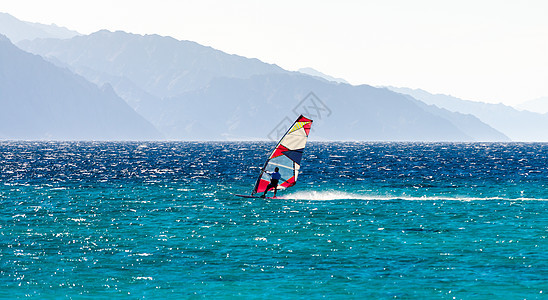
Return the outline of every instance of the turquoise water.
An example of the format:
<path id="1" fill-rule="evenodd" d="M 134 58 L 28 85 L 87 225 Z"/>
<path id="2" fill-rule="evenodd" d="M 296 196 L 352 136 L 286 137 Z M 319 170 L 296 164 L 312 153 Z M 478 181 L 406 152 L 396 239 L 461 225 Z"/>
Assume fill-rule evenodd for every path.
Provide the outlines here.
<path id="1" fill-rule="evenodd" d="M 282 198 L 271 200 L 236 198 L 232 193 L 249 193 L 272 143 L 60 143 L 2 142 L 0 146 L 0 298 L 21 298 L 29 296 L 40 298 L 234 298 L 322 298 L 544 299 L 548 290 L 548 163 L 548 144 L 311 143 L 304 153 L 302 172 L 296 187 L 280 193 Z"/>

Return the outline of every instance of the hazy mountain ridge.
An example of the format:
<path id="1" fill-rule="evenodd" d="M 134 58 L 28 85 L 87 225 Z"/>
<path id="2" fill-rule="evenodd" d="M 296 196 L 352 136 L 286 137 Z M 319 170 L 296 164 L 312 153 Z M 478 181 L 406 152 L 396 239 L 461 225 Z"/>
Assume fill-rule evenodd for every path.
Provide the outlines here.
<path id="1" fill-rule="evenodd" d="M 477 117 L 483 122 L 506 135 L 513 141 L 530 141 L 537 142 L 548 141 L 548 115 L 545 115 L 528 111 L 520 111 L 512 107 L 502 104 L 493 104 L 464 100 L 451 96 L 439 94 L 435 95 L 419 89 L 387 87 L 396 92 L 409 95 L 428 104 L 435 105 L 453 112 L 457 112 L 467 114 L 471 114 Z"/>
<path id="2" fill-rule="evenodd" d="M 543 97 L 539 98 L 523 102 L 516 106 L 518 109 L 527 110 L 533 112 L 544 114 L 548 114 L 548 97 Z"/>
<path id="3" fill-rule="evenodd" d="M 419 107 L 438 115 L 439 115 L 453 123 L 458 129 L 470 136 L 473 136 L 476 141 L 510 141 L 510 139 L 503 133 L 482 122 L 482 121 L 472 114 L 465 114 L 458 112 L 453 112 L 435 105 L 427 104 L 408 95 L 406 95 L 411 101 L 415 101 Z"/>
<path id="4" fill-rule="evenodd" d="M 9 14 L 0 12 L 0 22 L 1 34 L 6 35 L 14 44 L 23 40 L 32 40 L 38 38 L 54 38 L 65 39 L 80 35 L 78 32 L 70 30 L 64 27 L 60 27 L 54 24 L 48 25 L 21 21 Z"/>
<path id="5" fill-rule="evenodd" d="M 325 140 L 411 141 L 468 141 L 479 140 L 469 134 L 474 132 L 463 132 L 462 117 L 456 114 L 451 122 L 440 115 L 450 114 L 434 107 L 426 111 L 404 96 L 386 90 L 364 85 L 360 86 L 343 85 L 318 80 L 309 76 L 297 74 L 269 74 L 254 76 L 248 79 L 220 78 L 214 79 L 207 88 L 190 92 L 178 97 L 167 99 L 163 116 L 168 120 L 174 120 L 168 127 L 158 127 L 167 135 L 176 139 L 183 135 L 199 139 L 272 139 L 271 133 L 283 118 L 294 119 L 298 113 L 302 113 L 314 119 L 314 138 Z M 320 111 L 314 110 L 307 101 L 301 102 L 312 89 L 326 108 Z M 509 140 L 505 136 L 486 126 L 477 120 L 476 126 L 493 131 L 493 136 L 485 140 Z M 218 101 L 222 99 L 238 99 L 239 101 Z"/>
<path id="6" fill-rule="evenodd" d="M 110 86 L 106 85 L 101 89 L 81 77 L 74 74 L 66 69 L 61 69 L 46 61 L 42 57 L 24 52 L 15 46 L 5 36 L 0 36 L 0 64 L 2 68 L 0 72 L 0 136 L 4 139 L 47 140 L 144 140 L 157 139 L 161 137 L 160 133 L 149 123 L 128 106 L 126 102 L 118 97 Z"/>
<path id="7" fill-rule="evenodd" d="M 264 63 L 258 60 L 230 54 L 189 41 L 180 41 L 173 38 L 156 35 L 141 35 L 131 34 L 119 31 L 113 32 L 104 30 L 85 36 L 79 36 L 69 40 L 45 39 L 21 42 L 17 45 L 26 51 L 48 57 L 54 57 L 66 64 L 78 72 L 82 69 L 88 69 L 87 73 L 104 74 L 125 78 L 149 93 L 161 97 L 171 97 L 206 86 L 215 77 L 247 78 L 253 75 L 272 73 L 282 73 L 286 71 L 277 66 Z"/>
<path id="8" fill-rule="evenodd" d="M 327 125 L 316 122 L 318 137 L 329 140 L 448 141 L 506 141 L 506 137 L 478 121 L 468 128 L 463 122 L 469 122 L 469 117 L 455 114 L 448 121 L 449 112 L 434 108 L 421 107 L 417 102 L 387 90 L 364 86 L 354 86 L 330 82 L 310 75 L 286 71 L 274 65 L 263 63 L 258 60 L 231 55 L 191 42 L 153 35 L 144 36 L 120 32 L 110 32 L 105 30 L 86 36 L 80 36 L 67 40 L 43 39 L 21 42 L 19 46 L 31 52 L 42 55 L 59 64 L 63 64 L 90 80 L 99 84 L 109 82 L 121 96 L 170 139 L 194 139 L 221 140 L 229 138 L 261 139 L 271 131 L 273 126 L 269 120 L 280 120 L 291 114 L 294 106 L 311 91 L 317 94 L 333 112 L 333 117 L 322 121 Z"/>
<path id="9" fill-rule="evenodd" d="M 19 47 L 45 57 L 58 66 L 69 68 L 99 86 L 106 84 L 111 85 L 118 94 L 170 139 L 187 139 L 215 140 L 236 139 L 271 139 L 270 133 L 279 121 L 295 117 L 294 109 L 309 92 L 313 91 L 330 111 L 329 117 L 314 114 L 314 110 L 302 112 L 315 119 L 315 138 L 329 140 L 424 141 L 504 141 L 508 138 L 473 117 L 429 106 L 403 95 L 387 90 L 364 85 L 356 86 L 331 82 L 323 78 L 284 70 L 277 66 L 220 51 L 191 42 L 155 35 L 140 35 L 102 30 L 87 36 L 77 36 L 70 39 L 40 39 L 19 42 Z"/>
<path id="10" fill-rule="evenodd" d="M 326 74 L 312 68 L 306 67 L 308 68 L 299 68 L 298 72 L 309 75 L 325 79 L 325 80 L 340 83 L 350 84 L 344 79 L 342 78 L 337 78 Z"/>

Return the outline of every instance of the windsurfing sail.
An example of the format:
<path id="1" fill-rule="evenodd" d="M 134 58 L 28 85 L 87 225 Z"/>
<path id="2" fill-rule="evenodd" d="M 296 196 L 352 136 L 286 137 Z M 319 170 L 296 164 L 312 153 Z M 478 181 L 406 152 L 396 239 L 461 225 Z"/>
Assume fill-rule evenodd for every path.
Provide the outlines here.
<path id="1" fill-rule="evenodd" d="M 307 139 L 311 128 L 312 120 L 300 115 L 289 129 L 280 140 L 266 161 L 260 173 L 253 190 L 252 195 L 256 193 L 263 193 L 270 182 L 270 173 L 274 172 L 274 168 L 278 167 L 281 175 L 277 189 L 281 190 L 295 185 L 298 177 L 303 151 L 306 145 Z"/>

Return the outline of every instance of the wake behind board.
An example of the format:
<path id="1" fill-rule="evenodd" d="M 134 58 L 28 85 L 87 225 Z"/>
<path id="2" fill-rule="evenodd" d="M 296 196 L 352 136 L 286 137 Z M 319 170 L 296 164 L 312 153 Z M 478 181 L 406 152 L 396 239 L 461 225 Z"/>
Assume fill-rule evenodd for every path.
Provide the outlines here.
<path id="1" fill-rule="evenodd" d="M 246 198 L 260 198 L 254 194 L 263 194 L 267 188 L 270 182 L 270 176 L 277 167 L 281 176 L 277 188 L 278 191 L 291 187 L 296 184 L 300 168 L 301 161 L 313 120 L 300 115 L 283 136 L 269 156 L 264 165 L 257 179 L 251 195 L 235 195 Z"/>

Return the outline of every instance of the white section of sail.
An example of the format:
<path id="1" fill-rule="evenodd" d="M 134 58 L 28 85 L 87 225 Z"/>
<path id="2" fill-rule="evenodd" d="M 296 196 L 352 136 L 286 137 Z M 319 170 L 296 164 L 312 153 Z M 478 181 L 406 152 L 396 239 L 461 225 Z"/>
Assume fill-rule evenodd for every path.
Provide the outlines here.
<path id="1" fill-rule="evenodd" d="M 281 144 L 287 148 L 291 150 L 299 149 L 303 149 L 305 147 L 307 140 L 307 136 L 305 131 L 304 128 L 301 128 L 288 134 L 282 139 Z"/>

